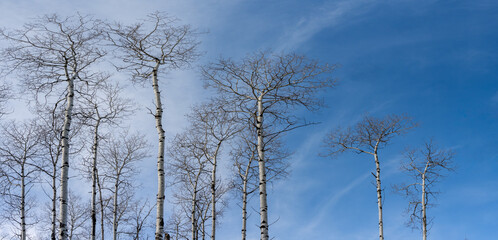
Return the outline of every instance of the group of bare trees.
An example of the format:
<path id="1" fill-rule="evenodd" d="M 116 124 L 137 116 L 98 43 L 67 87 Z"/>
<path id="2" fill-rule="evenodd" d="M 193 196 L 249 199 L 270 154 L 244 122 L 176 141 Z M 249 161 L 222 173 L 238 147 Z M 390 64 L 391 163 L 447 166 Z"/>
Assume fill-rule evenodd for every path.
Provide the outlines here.
<path id="1" fill-rule="evenodd" d="M 375 179 L 375 183 L 377 195 L 379 235 L 380 240 L 384 240 L 383 207 L 383 189 L 381 185 L 381 170 L 380 151 L 397 136 L 404 134 L 418 125 L 411 118 L 403 115 L 389 115 L 383 118 L 378 118 L 370 116 L 366 116 L 354 126 L 345 129 L 341 128 L 330 132 L 325 139 L 325 145 L 328 151 L 328 156 L 347 151 L 353 151 L 359 154 L 366 154 L 372 156 L 375 164 L 375 171 L 371 173 Z M 426 143 L 424 149 L 420 150 L 408 150 L 405 157 L 407 161 L 402 163 L 401 168 L 413 178 L 411 183 L 394 186 L 395 190 L 404 194 L 409 198 L 410 221 L 407 222 L 415 228 L 421 227 L 423 239 L 427 240 L 427 231 L 428 227 L 427 214 L 427 208 L 429 205 L 429 198 L 434 197 L 437 191 L 431 189 L 432 185 L 438 181 L 444 174 L 446 170 L 452 170 L 452 151 L 439 149 L 431 141 Z"/>
<path id="2" fill-rule="evenodd" d="M 4 218 L 10 220 L 14 235 L 27 240 L 28 229 L 42 219 L 43 227 L 52 240 L 112 238 L 147 239 L 149 229 L 155 228 L 155 239 L 215 239 L 220 217 L 227 205 L 228 191 L 235 191 L 241 211 L 241 238 L 245 240 L 247 235 L 248 201 L 253 194 L 259 193 L 260 239 L 270 240 L 267 183 L 286 176 L 290 153 L 285 147 L 283 138 L 288 131 L 315 124 L 300 118 L 296 111 L 314 111 L 322 107 L 319 92 L 336 85 L 331 75 L 336 65 L 323 64 L 299 54 L 264 51 L 250 54 L 238 61 L 227 58 L 221 58 L 204 66 L 201 72 L 207 86 L 218 92 L 211 99 L 194 107 L 187 117 L 187 127 L 171 138 L 168 149 L 163 122 L 163 108 L 160 84 L 168 71 L 188 66 L 199 56 L 196 30 L 160 13 L 155 13 L 135 24 L 110 23 L 87 16 L 77 15 L 65 18 L 55 15 L 44 16 L 13 31 L 0 30 L 0 36 L 10 44 L 2 52 L 2 63 L 7 77 L 19 78 L 20 96 L 29 100 L 34 118 L 22 121 L 9 121 L 2 124 L 0 148 L 0 178 Z M 157 193 L 155 204 L 137 196 L 137 176 L 144 159 L 150 157 L 150 145 L 145 136 L 130 130 L 124 123 L 137 108 L 131 99 L 122 96 L 123 85 L 116 83 L 111 74 L 102 70 L 108 64 L 110 69 L 127 72 L 132 82 L 141 85 L 151 84 L 155 109 L 148 112 L 154 117 L 157 131 Z M 379 236 L 383 240 L 382 197 L 379 152 L 393 137 L 404 133 L 416 125 L 407 117 L 393 115 L 383 119 L 368 117 L 354 127 L 330 133 L 326 141 L 331 154 L 350 150 L 373 156 L 376 167 L 375 174 L 379 215 Z M 398 187 L 411 196 L 422 195 L 421 200 L 411 202 L 413 219 L 421 219 L 425 237 L 427 225 L 426 211 L 432 187 L 441 175 L 440 169 L 450 169 L 451 153 L 436 149 L 428 143 L 421 157 L 414 151 L 409 153 L 404 169 L 413 175 L 416 182 Z M 8 113 L 5 103 L 14 91 L 3 83 L 0 88 L 0 116 Z M 47 197 L 47 213 L 42 213 L 34 204 L 35 192 L 44 192 Z M 84 195 L 86 188 L 73 186 L 78 176 L 88 181 L 89 196 Z M 175 211 L 167 214 L 169 221 L 165 221 L 165 206 L 167 202 L 175 205 Z M 165 194 L 167 182 L 172 192 L 171 197 Z M 156 212 L 155 225 L 151 221 L 154 208 Z M 220 173 L 219 169 L 233 169 L 228 172 Z"/>

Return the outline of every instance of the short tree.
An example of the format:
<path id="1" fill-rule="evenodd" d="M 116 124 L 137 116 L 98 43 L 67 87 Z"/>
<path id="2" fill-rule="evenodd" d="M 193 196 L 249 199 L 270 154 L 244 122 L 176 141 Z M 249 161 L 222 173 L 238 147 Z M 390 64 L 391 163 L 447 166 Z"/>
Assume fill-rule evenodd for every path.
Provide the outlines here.
<path id="1" fill-rule="evenodd" d="M 406 152 L 406 159 L 402 164 L 401 169 L 405 172 L 412 178 L 413 182 L 409 184 L 404 184 L 400 186 L 394 186 L 397 191 L 404 194 L 409 200 L 409 206 L 407 210 L 410 214 L 410 219 L 407 223 L 415 228 L 421 227 L 423 240 L 427 239 L 428 228 L 431 221 L 427 217 L 427 210 L 432 204 L 431 203 L 439 192 L 433 186 L 442 178 L 446 172 L 454 170 L 452 160 L 454 154 L 452 151 L 440 149 L 430 141 L 425 143 L 424 147 L 421 149 L 410 150 Z"/>

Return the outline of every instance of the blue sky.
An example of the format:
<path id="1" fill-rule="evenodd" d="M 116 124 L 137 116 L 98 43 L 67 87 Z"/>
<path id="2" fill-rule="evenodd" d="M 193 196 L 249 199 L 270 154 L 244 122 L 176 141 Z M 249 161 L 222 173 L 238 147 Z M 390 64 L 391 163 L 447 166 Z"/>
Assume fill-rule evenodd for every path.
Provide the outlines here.
<path id="1" fill-rule="evenodd" d="M 321 121 L 321 125 L 297 130 L 287 136 L 288 146 L 296 151 L 290 160 L 292 173 L 288 179 L 274 183 L 269 197 L 271 221 L 276 221 L 270 228 L 270 235 L 282 240 L 313 239 L 361 240 L 377 238 L 377 215 L 375 189 L 370 172 L 374 167 L 373 161 L 367 156 L 346 153 L 333 159 L 318 157 L 326 130 L 352 125 L 367 113 L 378 116 L 394 113 L 405 113 L 413 117 L 421 125 L 406 135 L 395 139 L 381 154 L 381 160 L 385 190 L 385 234 L 387 239 L 420 239 L 420 233 L 404 226 L 406 216 L 402 214 L 408 203 L 404 198 L 391 192 L 390 186 L 407 180 L 398 168 L 404 147 L 416 147 L 432 137 L 441 147 L 455 150 L 456 172 L 452 173 L 439 184 L 440 194 L 437 206 L 429 211 L 429 215 L 435 217 L 429 239 L 456 239 L 485 240 L 498 238 L 498 95 L 498 2 L 490 0 L 462 1 L 409 0 L 389 1 L 352 0 L 348 1 L 297 1 L 293 0 L 253 1 L 240 0 L 100 1 L 95 0 L 72 2 L 58 0 L 0 1 L 0 20 L 2 27 L 15 27 L 40 14 L 48 13 L 71 14 L 77 11 L 112 20 L 131 22 L 155 10 L 164 11 L 201 30 L 210 32 L 201 37 L 202 49 L 206 54 L 198 61 L 199 65 L 220 56 L 238 58 L 253 51 L 264 49 L 299 52 L 321 61 L 340 65 L 335 74 L 339 82 L 337 87 L 322 95 L 328 107 L 317 113 L 306 114 L 310 120 Z M 165 89 L 168 133 L 173 134 L 183 127 L 183 117 L 190 105 L 200 101 L 206 93 L 195 69 L 168 74 Z M 239 209 L 233 203 L 223 218 L 218 237 L 222 239 L 237 239 L 239 235 Z M 154 139 L 153 121 L 148 115 L 134 120 Z M 251 215 L 249 235 L 253 240 L 258 238 L 257 213 Z M 148 89 L 137 89 L 137 96 L 148 96 Z M 152 99 L 142 98 L 137 100 L 144 105 L 150 105 Z M 144 170 L 145 174 L 154 172 L 153 167 Z"/>

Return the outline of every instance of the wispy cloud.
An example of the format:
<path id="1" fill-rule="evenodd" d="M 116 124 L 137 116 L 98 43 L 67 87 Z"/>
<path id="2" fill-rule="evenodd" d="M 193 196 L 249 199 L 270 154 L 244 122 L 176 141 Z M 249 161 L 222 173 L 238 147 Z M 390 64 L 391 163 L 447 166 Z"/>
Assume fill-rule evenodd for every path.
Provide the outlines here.
<path id="1" fill-rule="evenodd" d="M 297 22 L 295 27 L 291 27 L 289 31 L 283 36 L 277 49 L 279 51 L 295 49 L 305 42 L 312 38 L 316 34 L 325 28 L 336 26 L 346 21 L 347 19 L 355 17 L 367 10 L 371 4 L 369 1 L 361 0 L 343 0 L 345 1 L 333 2 L 327 2 L 311 12 L 308 16 L 303 17 Z"/>

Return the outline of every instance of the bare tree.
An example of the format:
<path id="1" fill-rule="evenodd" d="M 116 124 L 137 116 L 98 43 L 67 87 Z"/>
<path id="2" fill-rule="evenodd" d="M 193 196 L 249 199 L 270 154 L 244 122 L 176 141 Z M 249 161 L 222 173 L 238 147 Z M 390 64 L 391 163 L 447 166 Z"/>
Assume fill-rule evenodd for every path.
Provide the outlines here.
<path id="1" fill-rule="evenodd" d="M 73 114 L 73 108 L 75 96 L 75 83 L 80 82 L 90 83 L 96 76 L 90 69 L 106 54 L 98 47 L 102 34 L 100 22 L 86 16 L 77 15 L 72 17 L 62 18 L 54 14 L 45 16 L 37 19 L 31 23 L 25 24 L 21 29 L 9 32 L 1 30 L 0 35 L 11 42 L 11 46 L 1 51 L 5 61 L 12 70 L 18 72 L 23 82 L 29 89 L 34 91 L 37 97 L 42 93 L 46 101 L 53 92 L 57 96 L 65 96 L 66 107 L 64 117 L 64 125 L 62 135 L 62 147 L 60 213 L 59 240 L 67 240 L 67 211 L 69 160 L 69 135 Z"/>
<path id="2" fill-rule="evenodd" d="M 74 192 L 70 191 L 68 197 L 69 202 L 68 207 L 68 240 L 76 239 L 76 240 L 85 238 L 89 235 L 87 233 L 89 213 L 89 206 L 85 203 L 81 197 Z"/>
<path id="3" fill-rule="evenodd" d="M 120 96 L 122 89 L 118 84 L 112 84 L 102 81 L 97 87 L 90 89 L 86 89 L 86 94 L 81 95 L 83 99 L 81 109 L 77 114 L 83 125 L 90 127 L 92 132 L 93 138 L 91 153 L 91 162 L 89 167 L 92 184 L 91 207 L 91 240 L 95 240 L 96 235 L 97 205 L 97 196 L 98 168 L 97 164 L 99 143 L 102 136 L 101 129 L 107 125 L 118 125 L 122 118 L 130 114 L 133 110 L 130 99 L 125 99 Z"/>
<path id="4" fill-rule="evenodd" d="M 0 143 L 0 167 L 2 192 L 0 192 L 6 203 L 2 205 L 6 208 L 8 214 L 3 216 L 13 223 L 19 231 L 17 234 L 21 240 L 27 240 L 27 226 L 34 224 L 37 221 L 33 219 L 31 210 L 34 206 L 33 200 L 29 195 L 35 183 L 38 173 L 40 148 L 39 143 L 40 136 L 36 126 L 33 122 L 24 122 L 20 123 L 10 122 L 5 125 L 1 128 L 2 140 Z"/>
<path id="5" fill-rule="evenodd" d="M 6 106 L 7 101 L 12 97 L 11 93 L 11 89 L 8 83 L 3 82 L 5 83 L 0 84 L 0 117 L 1 117 L 7 113 Z"/>
<path id="6" fill-rule="evenodd" d="M 427 209 L 432 205 L 430 200 L 434 199 L 439 192 L 432 187 L 439 181 L 441 177 L 444 177 L 444 173 L 453 170 L 453 166 L 452 159 L 454 154 L 452 151 L 439 149 L 430 141 L 425 143 L 424 148 L 420 149 L 406 151 L 406 161 L 402 164 L 401 169 L 407 173 L 412 179 L 414 183 L 394 187 L 399 192 L 404 193 L 409 200 L 408 212 L 410 213 L 410 219 L 407 223 L 415 228 L 421 227 L 423 240 L 427 239 L 428 228 L 430 221 L 427 217 Z"/>
<path id="7" fill-rule="evenodd" d="M 130 209 L 130 214 L 128 226 L 128 230 L 124 233 L 130 236 L 133 240 L 148 239 L 148 235 L 147 237 L 144 236 L 147 231 L 145 230 L 154 225 L 148 224 L 150 223 L 149 218 L 154 208 L 154 206 L 150 204 L 147 200 L 139 201 L 141 200 L 136 200 L 131 204 Z"/>
<path id="8" fill-rule="evenodd" d="M 212 221 L 211 226 L 211 240 L 215 239 L 217 214 L 216 207 L 217 199 L 221 197 L 223 191 L 219 191 L 225 187 L 218 185 L 217 172 L 218 162 L 221 154 L 222 146 L 236 134 L 240 131 L 240 127 L 236 120 L 236 115 L 224 110 L 218 101 L 214 100 L 211 102 L 194 107 L 192 112 L 188 117 L 191 123 L 187 134 L 194 135 L 192 138 L 198 139 L 198 142 L 193 144 L 194 147 L 199 146 L 211 166 L 211 181 L 210 185 L 211 197 L 211 217 Z"/>
<path id="9" fill-rule="evenodd" d="M 112 34 L 110 38 L 118 49 L 121 50 L 121 58 L 125 64 L 122 68 L 131 71 L 135 82 L 146 83 L 151 77 L 155 101 L 155 113 L 150 112 L 155 118 L 158 135 L 158 160 L 157 164 L 158 176 L 158 188 L 156 210 L 157 208 L 156 227 L 156 233 L 155 240 L 162 240 L 164 237 L 164 195 L 165 187 L 164 164 L 164 146 L 165 142 L 164 129 L 162 123 L 163 109 L 160 92 L 158 76 L 160 72 L 160 68 L 173 69 L 186 65 L 193 61 L 197 56 L 196 48 L 198 43 L 195 39 L 196 32 L 189 25 L 177 25 L 177 20 L 157 12 L 147 16 L 145 20 L 130 26 L 122 26 L 119 24 L 109 27 Z"/>
<path id="10" fill-rule="evenodd" d="M 191 240 L 195 240 L 199 239 L 199 233 L 201 229 L 200 218 L 201 218 L 200 205 L 211 204 L 201 200 L 201 195 L 205 196 L 205 192 L 209 190 L 209 174 L 208 161 L 205 156 L 203 149 L 203 142 L 199 140 L 199 136 L 189 134 L 188 130 L 183 133 L 179 134 L 174 138 L 168 151 L 168 154 L 171 160 L 170 167 L 168 172 L 172 177 L 171 181 L 176 184 L 175 190 L 173 196 L 176 204 L 180 206 L 182 212 L 190 221 L 190 226 Z"/>
<path id="11" fill-rule="evenodd" d="M 240 119 L 247 119 L 253 130 L 257 135 L 258 162 L 261 222 L 260 227 L 262 240 L 269 240 L 268 225 L 268 212 L 266 184 L 266 159 L 264 155 L 266 143 L 288 131 L 307 124 L 299 121 L 292 113 L 293 107 L 302 106 L 310 110 L 315 110 L 320 106 L 320 102 L 315 97 L 316 93 L 323 88 L 332 87 L 335 81 L 327 76 L 334 70 L 335 66 L 321 65 L 302 56 L 295 54 L 276 54 L 260 52 L 244 58 L 241 62 L 235 62 L 229 59 L 222 59 L 203 68 L 203 75 L 206 80 L 207 85 L 217 89 L 230 106 L 237 106 L 234 110 L 240 114 Z"/>
<path id="12" fill-rule="evenodd" d="M 131 191 L 134 186 L 134 181 L 133 177 L 138 173 L 137 163 L 147 157 L 147 151 L 148 145 L 143 135 L 137 134 L 130 134 L 126 131 L 120 135 L 105 141 L 102 147 L 102 158 L 103 170 L 106 177 L 112 180 L 112 184 L 111 191 L 113 195 L 112 200 L 112 214 L 113 236 L 113 240 L 118 239 L 118 228 L 123 217 L 128 211 L 131 204 L 132 195 Z"/>
<path id="13" fill-rule="evenodd" d="M 38 120 L 37 123 L 40 133 L 41 159 L 44 162 L 39 168 L 42 174 L 41 178 L 42 182 L 47 184 L 50 189 L 50 193 L 46 191 L 43 184 L 42 188 L 44 192 L 50 200 L 50 216 L 51 226 L 50 230 L 51 240 L 55 240 L 57 237 L 57 207 L 59 184 L 57 184 L 59 177 L 59 163 L 62 153 L 62 139 L 64 108 L 63 110 L 64 98 L 51 107 L 45 106 L 37 106 L 36 115 Z M 72 142 L 79 133 L 81 125 L 77 124 L 73 126 L 69 136 L 69 142 Z M 78 153 L 82 148 L 71 148 L 71 155 Z"/>
<path id="14" fill-rule="evenodd" d="M 379 156 L 379 150 L 385 147 L 391 141 L 393 137 L 404 134 L 410 129 L 416 126 L 410 117 L 399 115 L 389 115 L 383 118 L 377 118 L 369 116 L 365 117 L 353 127 L 342 130 L 338 129 L 329 133 L 325 140 L 325 145 L 328 149 L 330 155 L 343 152 L 349 150 L 359 153 L 372 155 L 374 159 L 376 170 L 372 175 L 375 177 L 376 184 L 379 222 L 379 236 L 380 240 L 384 240 L 383 227 L 382 202 L 381 171 Z"/>
<path id="15" fill-rule="evenodd" d="M 242 226 L 241 228 L 242 240 L 246 240 L 247 230 L 247 219 L 249 218 L 247 210 L 247 206 L 249 199 L 259 188 L 259 179 L 257 159 L 258 154 L 257 149 L 257 143 L 254 142 L 254 132 L 247 128 L 240 132 L 240 134 L 234 144 L 232 144 L 233 148 L 229 155 L 232 157 L 235 170 L 235 174 L 233 183 L 238 196 L 240 193 L 242 214 Z M 266 148 L 265 152 L 267 173 L 267 183 L 286 177 L 288 173 L 288 165 L 285 161 L 291 154 L 283 148 L 279 139 L 275 139 L 265 146 Z"/>

